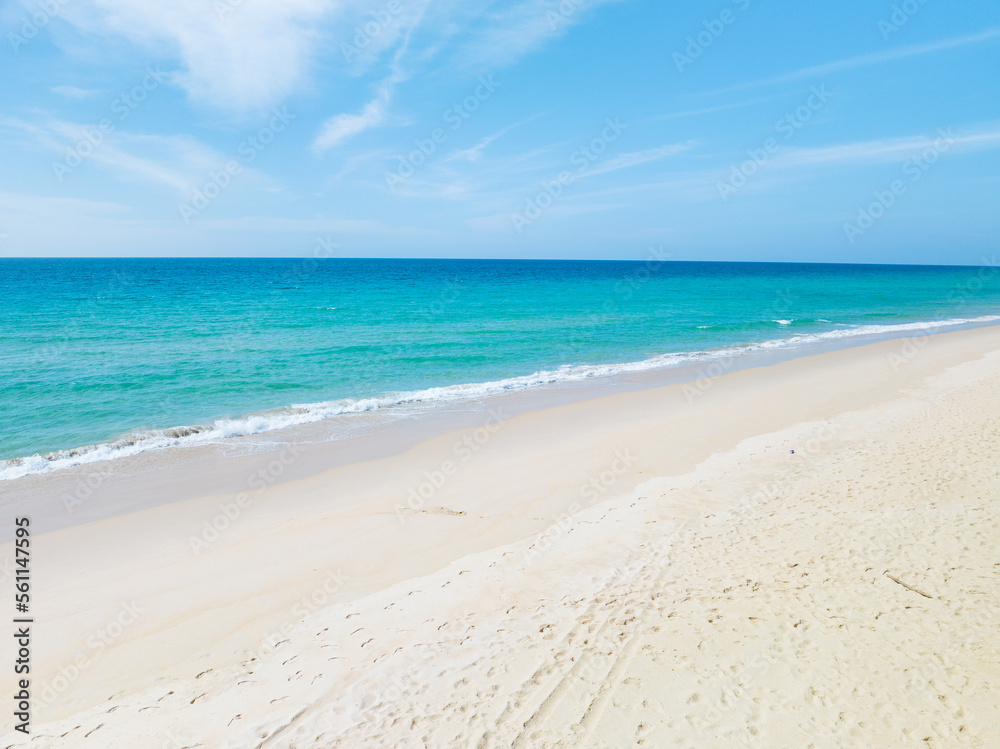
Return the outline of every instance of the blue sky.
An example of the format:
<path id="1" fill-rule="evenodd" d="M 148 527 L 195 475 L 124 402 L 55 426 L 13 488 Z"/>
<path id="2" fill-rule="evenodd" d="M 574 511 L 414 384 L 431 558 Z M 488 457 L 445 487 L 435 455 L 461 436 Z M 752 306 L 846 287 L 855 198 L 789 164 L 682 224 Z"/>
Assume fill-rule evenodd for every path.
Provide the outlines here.
<path id="1" fill-rule="evenodd" d="M 0 256 L 70 255 L 616 258 L 646 259 L 654 247 L 676 259 L 976 264 L 996 253 L 1000 229 L 1000 2 L 829 0 L 797 4 L 749 0 L 677 3 L 648 0 L 244 0 L 16 0 L 0 4 Z"/>

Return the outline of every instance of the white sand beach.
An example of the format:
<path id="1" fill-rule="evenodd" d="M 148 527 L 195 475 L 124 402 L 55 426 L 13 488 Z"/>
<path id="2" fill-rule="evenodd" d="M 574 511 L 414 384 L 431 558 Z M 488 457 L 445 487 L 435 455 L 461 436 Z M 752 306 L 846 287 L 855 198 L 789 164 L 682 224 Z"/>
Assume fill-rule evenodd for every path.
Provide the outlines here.
<path id="1" fill-rule="evenodd" d="M 31 739 L 15 733 L 7 710 L 0 747 L 244 748 L 757 747 L 996 747 L 1000 738 L 1000 328 L 990 327 L 861 346 L 682 384 L 612 395 L 505 418 L 502 405 L 482 414 L 481 426 L 435 437 L 393 456 L 338 467 L 293 482 L 273 482 L 267 465 L 243 494 L 185 499 L 40 535 L 33 538 L 33 710 Z M 15 692 L 10 668 L 3 669 L 6 694 Z M 14 559 L 10 542 L 0 558 Z"/>

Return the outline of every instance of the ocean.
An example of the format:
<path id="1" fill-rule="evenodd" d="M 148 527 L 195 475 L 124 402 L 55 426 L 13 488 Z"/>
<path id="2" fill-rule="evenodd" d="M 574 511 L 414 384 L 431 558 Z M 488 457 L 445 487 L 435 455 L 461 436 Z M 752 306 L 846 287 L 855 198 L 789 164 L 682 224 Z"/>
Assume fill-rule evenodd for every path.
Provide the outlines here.
<path id="1" fill-rule="evenodd" d="M 501 393 L 592 379 L 874 334 L 917 334 L 973 321 L 1000 320 L 1000 277 L 994 260 L 975 267 L 675 262 L 654 253 L 640 262 L 316 259 L 11 259 L 0 261 L 0 481 L 187 443 L 212 442 L 366 411 L 427 408 Z"/>

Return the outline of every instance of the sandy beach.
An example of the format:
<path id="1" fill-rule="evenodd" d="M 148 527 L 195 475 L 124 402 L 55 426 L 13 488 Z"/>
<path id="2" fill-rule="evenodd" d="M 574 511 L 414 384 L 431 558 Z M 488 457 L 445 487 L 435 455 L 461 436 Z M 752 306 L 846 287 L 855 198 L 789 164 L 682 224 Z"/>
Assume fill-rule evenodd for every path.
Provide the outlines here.
<path id="1" fill-rule="evenodd" d="M 396 455 L 336 467 L 295 481 L 279 481 L 295 450 L 256 468 L 244 493 L 183 499 L 33 537 L 33 735 L 15 734 L 8 709 L 0 746 L 170 748 L 377 747 L 1000 747 L 1000 467 L 1000 338 L 997 326 L 866 345 L 654 389 L 621 393 L 508 417 L 499 400 L 482 413 L 479 426 L 432 437 Z M 5 590 L 12 590 L 13 544 L 3 544 Z M 17 691 L 5 668 L 6 694 Z"/>

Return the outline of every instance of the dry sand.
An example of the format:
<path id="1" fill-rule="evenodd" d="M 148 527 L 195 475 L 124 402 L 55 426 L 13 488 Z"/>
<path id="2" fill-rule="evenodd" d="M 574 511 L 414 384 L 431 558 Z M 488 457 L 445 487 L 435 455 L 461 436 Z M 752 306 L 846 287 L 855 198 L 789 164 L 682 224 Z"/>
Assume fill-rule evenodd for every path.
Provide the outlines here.
<path id="1" fill-rule="evenodd" d="M 7 710 L 0 747 L 352 747 L 1000 747 L 1000 496 L 1000 337 L 995 327 L 910 341 L 891 341 L 728 374 L 698 384 L 621 394 L 532 413 L 424 442 L 405 453 L 236 496 L 192 499 L 37 536 L 33 548 L 35 610 L 33 739 L 12 733 Z M 434 478 L 442 485 L 407 507 L 409 491 Z M 4 694 L 14 693 L 5 668 Z"/>

